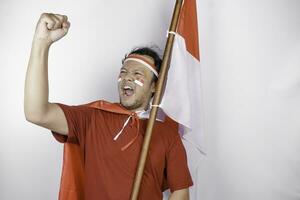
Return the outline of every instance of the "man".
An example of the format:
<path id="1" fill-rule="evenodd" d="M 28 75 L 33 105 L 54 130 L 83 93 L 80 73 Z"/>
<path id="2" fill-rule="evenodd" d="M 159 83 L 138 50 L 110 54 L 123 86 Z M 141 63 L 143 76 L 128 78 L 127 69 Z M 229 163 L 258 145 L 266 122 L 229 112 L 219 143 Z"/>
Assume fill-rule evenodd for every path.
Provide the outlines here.
<path id="1" fill-rule="evenodd" d="M 70 24 L 66 16 L 57 14 L 43 13 L 40 18 L 36 28 L 26 77 L 25 88 L 24 106 L 25 116 L 28 121 L 51 130 L 57 140 L 64 143 L 76 144 L 82 153 L 83 157 L 85 179 L 84 180 L 84 199 L 89 200 L 99 199 L 110 200 L 120 199 L 129 200 L 131 191 L 146 127 L 150 101 L 153 95 L 161 61 L 156 52 L 148 48 L 135 49 L 124 58 L 118 81 L 118 87 L 120 98 L 120 103 L 111 103 L 99 100 L 88 104 L 76 106 L 70 106 L 58 103 L 49 103 L 48 98 L 48 79 L 47 75 L 48 59 L 48 52 L 51 44 L 67 34 Z M 188 199 L 188 187 L 193 184 L 188 170 L 185 151 L 177 131 L 177 127 L 173 121 L 166 117 L 166 119 L 157 119 L 154 128 L 150 148 L 139 195 L 139 199 L 146 200 L 162 199 L 162 192 L 169 187 L 171 191 L 170 200 L 183 200 Z"/>

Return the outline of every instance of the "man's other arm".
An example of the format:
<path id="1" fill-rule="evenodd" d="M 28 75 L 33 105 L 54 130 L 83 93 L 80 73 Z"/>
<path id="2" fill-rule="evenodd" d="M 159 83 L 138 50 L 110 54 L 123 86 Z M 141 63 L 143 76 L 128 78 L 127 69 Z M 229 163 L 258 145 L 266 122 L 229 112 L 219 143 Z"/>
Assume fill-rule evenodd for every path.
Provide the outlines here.
<path id="1" fill-rule="evenodd" d="M 64 135 L 68 135 L 68 130 L 67 121 L 61 108 L 57 104 L 48 102 L 49 91 L 48 82 L 48 59 L 49 49 L 52 43 L 58 40 L 67 34 L 70 24 L 66 16 L 62 15 L 43 13 L 40 18 L 37 24 L 35 34 L 33 39 L 30 57 L 26 75 L 24 98 L 24 112 L 27 121 Z"/>
<path id="2" fill-rule="evenodd" d="M 169 200 L 189 200 L 189 190 L 188 188 L 184 188 L 184 189 L 177 190 L 172 193 L 171 194 L 169 198 Z"/>

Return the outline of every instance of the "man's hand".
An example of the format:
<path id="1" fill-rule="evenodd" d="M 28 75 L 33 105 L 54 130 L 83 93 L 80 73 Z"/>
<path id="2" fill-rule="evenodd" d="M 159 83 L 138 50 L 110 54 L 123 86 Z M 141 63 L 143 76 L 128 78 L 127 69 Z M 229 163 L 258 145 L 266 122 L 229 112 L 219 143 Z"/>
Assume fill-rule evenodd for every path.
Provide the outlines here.
<path id="1" fill-rule="evenodd" d="M 34 40 L 38 40 L 41 39 L 45 41 L 46 41 L 49 46 L 54 42 L 60 39 L 66 35 L 68 31 L 70 26 L 70 22 L 68 20 L 67 16 L 58 14 L 46 13 L 41 14 L 41 15 L 36 27 L 34 38 Z"/>

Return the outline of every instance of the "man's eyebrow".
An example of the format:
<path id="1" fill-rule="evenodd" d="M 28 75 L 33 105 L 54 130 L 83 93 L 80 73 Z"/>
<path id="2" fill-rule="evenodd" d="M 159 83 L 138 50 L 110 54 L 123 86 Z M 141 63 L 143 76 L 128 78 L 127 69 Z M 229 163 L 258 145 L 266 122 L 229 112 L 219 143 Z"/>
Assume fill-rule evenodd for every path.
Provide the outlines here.
<path id="1" fill-rule="evenodd" d="M 140 69 L 135 69 L 134 72 L 139 72 L 143 74 L 144 74 L 144 71 Z"/>

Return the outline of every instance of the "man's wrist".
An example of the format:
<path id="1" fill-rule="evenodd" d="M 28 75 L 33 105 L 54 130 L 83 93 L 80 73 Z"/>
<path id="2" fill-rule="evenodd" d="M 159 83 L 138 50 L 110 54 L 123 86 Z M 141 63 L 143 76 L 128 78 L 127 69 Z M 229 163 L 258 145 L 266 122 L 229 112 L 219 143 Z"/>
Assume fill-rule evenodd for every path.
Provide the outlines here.
<path id="1" fill-rule="evenodd" d="M 50 41 L 47 39 L 42 38 L 34 37 L 32 44 L 34 46 L 38 48 L 45 49 L 49 49 L 50 45 L 51 47 L 52 41 Z"/>

